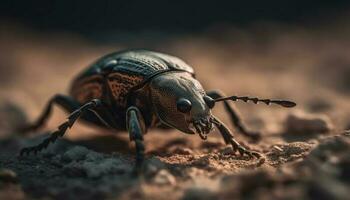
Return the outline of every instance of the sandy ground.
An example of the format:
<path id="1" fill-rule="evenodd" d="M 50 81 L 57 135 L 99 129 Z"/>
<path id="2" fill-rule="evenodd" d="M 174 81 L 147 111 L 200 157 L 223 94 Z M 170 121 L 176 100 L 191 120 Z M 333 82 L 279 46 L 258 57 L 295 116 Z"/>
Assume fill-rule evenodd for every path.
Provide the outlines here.
<path id="1" fill-rule="evenodd" d="M 349 31 L 343 26 L 333 25 L 332 29 L 311 29 L 296 27 L 266 25 L 266 31 L 259 31 L 259 26 L 244 30 L 230 28 L 223 31 L 219 28 L 197 35 L 172 35 L 132 34 L 120 42 L 125 35 L 103 35 L 99 37 L 112 38 L 110 43 L 95 43 L 76 35 L 65 33 L 43 33 L 13 26 L 6 26 L 0 30 L 0 81 L 1 85 L 0 124 L 0 199 L 176 199 L 345 199 L 349 196 L 350 164 L 350 142 L 348 130 L 350 126 L 350 48 Z M 175 130 L 168 131 L 152 130 L 145 136 L 147 156 L 147 166 L 142 177 L 133 177 L 134 149 L 126 133 L 115 133 L 78 123 L 64 137 L 41 154 L 36 156 L 18 157 L 19 148 L 39 142 L 65 118 L 65 113 L 56 108 L 47 126 L 38 132 L 24 136 L 13 129 L 37 117 L 50 97 L 57 93 L 65 93 L 73 76 L 97 58 L 111 51 L 140 47 L 166 52 L 181 57 L 195 68 L 198 78 L 206 89 L 219 89 L 229 94 L 291 99 L 299 104 L 295 109 L 285 109 L 275 106 L 235 103 L 247 127 L 251 130 L 262 132 L 262 141 L 255 143 L 236 132 L 220 104 L 214 111 L 235 133 L 236 138 L 246 146 L 264 154 L 262 159 L 253 159 L 233 153 L 215 130 L 205 142 L 197 136 L 187 135 Z"/>

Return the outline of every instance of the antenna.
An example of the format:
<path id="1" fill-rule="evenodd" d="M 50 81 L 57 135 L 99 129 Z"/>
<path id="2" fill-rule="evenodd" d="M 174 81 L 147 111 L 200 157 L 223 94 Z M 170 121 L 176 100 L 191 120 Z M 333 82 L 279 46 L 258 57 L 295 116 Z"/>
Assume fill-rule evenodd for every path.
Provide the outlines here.
<path id="1" fill-rule="evenodd" d="M 251 97 L 243 96 L 244 97 L 236 96 L 231 96 L 229 97 L 225 97 L 214 99 L 215 102 L 223 101 L 228 100 L 236 101 L 240 100 L 245 102 L 249 102 L 250 101 L 256 104 L 258 104 L 258 102 L 262 102 L 266 104 L 266 105 L 275 104 L 285 107 L 290 108 L 296 106 L 296 103 L 291 101 L 285 100 L 280 100 L 264 99 L 260 99 L 255 97 Z"/>

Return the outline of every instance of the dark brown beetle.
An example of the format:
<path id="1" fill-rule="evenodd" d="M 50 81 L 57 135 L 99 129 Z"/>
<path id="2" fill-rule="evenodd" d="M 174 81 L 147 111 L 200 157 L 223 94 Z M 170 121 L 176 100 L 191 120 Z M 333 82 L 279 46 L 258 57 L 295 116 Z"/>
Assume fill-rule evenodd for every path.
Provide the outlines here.
<path id="1" fill-rule="evenodd" d="M 234 150 L 238 150 L 241 155 L 245 154 L 259 158 L 261 154 L 246 149 L 237 142 L 227 127 L 210 112 L 216 102 L 223 101 L 226 110 L 229 114 L 233 123 L 242 134 L 257 140 L 261 135 L 246 130 L 235 112 L 229 104 L 228 100 L 235 101 L 239 100 L 256 102 L 262 102 L 268 104 L 272 103 L 287 107 L 294 107 L 295 103 L 283 100 L 275 100 L 233 96 L 227 97 L 216 91 L 206 92 L 195 78 L 194 69 L 178 58 L 161 53 L 143 50 L 131 50 L 109 54 L 99 59 L 79 75 L 73 82 L 70 92 L 70 96 L 56 95 L 49 101 L 48 105 L 36 123 L 25 128 L 26 131 L 34 130 L 42 126 L 48 118 L 53 104 L 57 104 L 67 111 L 71 113 L 65 122 L 48 138 L 38 145 L 33 147 L 23 148 L 19 154 L 23 155 L 32 152 L 36 153 L 48 146 L 50 142 L 54 142 L 58 137 L 62 137 L 68 128 L 70 128 L 80 116 L 82 120 L 103 127 L 118 130 L 128 130 L 131 141 L 135 141 L 136 149 L 136 167 L 141 168 L 144 158 L 143 136 L 150 127 L 166 127 L 175 128 L 187 134 L 198 134 L 204 141 L 215 125 L 227 144 L 231 144 Z"/>

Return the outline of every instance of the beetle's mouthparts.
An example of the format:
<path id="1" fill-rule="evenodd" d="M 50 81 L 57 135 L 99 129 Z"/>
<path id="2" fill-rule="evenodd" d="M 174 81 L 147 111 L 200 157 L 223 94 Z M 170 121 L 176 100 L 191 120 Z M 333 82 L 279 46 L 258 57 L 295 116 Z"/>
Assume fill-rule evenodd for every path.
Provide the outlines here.
<path id="1" fill-rule="evenodd" d="M 203 118 L 202 119 L 196 120 L 195 120 L 190 124 L 190 128 L 194 129 L 194 132 L 197 132 L 201 138 L 201 139 L 205 140 L 207 139 L 207 135 L 213 130 L 212 120 L 211 119 Z"/>

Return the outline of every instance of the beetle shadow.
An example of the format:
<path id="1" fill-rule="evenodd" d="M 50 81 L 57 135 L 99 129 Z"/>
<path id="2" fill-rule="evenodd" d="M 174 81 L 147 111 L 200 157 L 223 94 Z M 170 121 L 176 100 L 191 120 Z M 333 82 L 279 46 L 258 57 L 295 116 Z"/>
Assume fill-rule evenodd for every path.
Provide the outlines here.
<path id="1" fill-rule="evenodd" d="M 130 153 L 130 151 L 134 151 L 133 150 L 128 139 L 121 137 L 117 135 L 97 135 L 99 136 L 94 136 L 90 137 L 87 139 L 83 139 L 75 140 L 74 143 L 78 145 L 80 145 L 97 152 L 106 153 L 118 152 L 123 153 Z"/>
<path id="2" fill-rule="evenodd" d="M 176 148 L 193 148 L 193 144 L 188 139 L 184 138 L 176 138 L 165 142 L 162 146 L 159 147 L 148 152 L 149 155 L 158 156 L 166 156 L 171 155 L 173 150 L 174 150 L 174 146 Z"/>
<path id="3" fill-rule="evenodd" d="M 94 131 L 94 134 L 88 134 L 92 136 L 85 138 L 75 139 L 73 140 L 65 138 L 60 138 L 46 148 L 42 150 L 43 153 L 56 154 L 63 153 L 69 149 L 75 146 L 82 146 L 88 149 L 96 152 L 101 153 L 109 154 L 115 152 L 125 153 L 129 153 L 133 151 L 133 149 L 129 142 L 128 138 L 123 137 L 116 135 L 111 134 L 97 135 Z M 50 136 L 51 132 L 48 131 L 43 133 L 39 133 L 31 137 L 16 136 L 0 139 L 0 144 L 4 144 L 1 149 L 5 149 L 15 155 L 19 154 L 20 150 L 25 147 L 35 146 L 41 143 Z M 5 145 L 9 143 L 11 145 Z"/>

